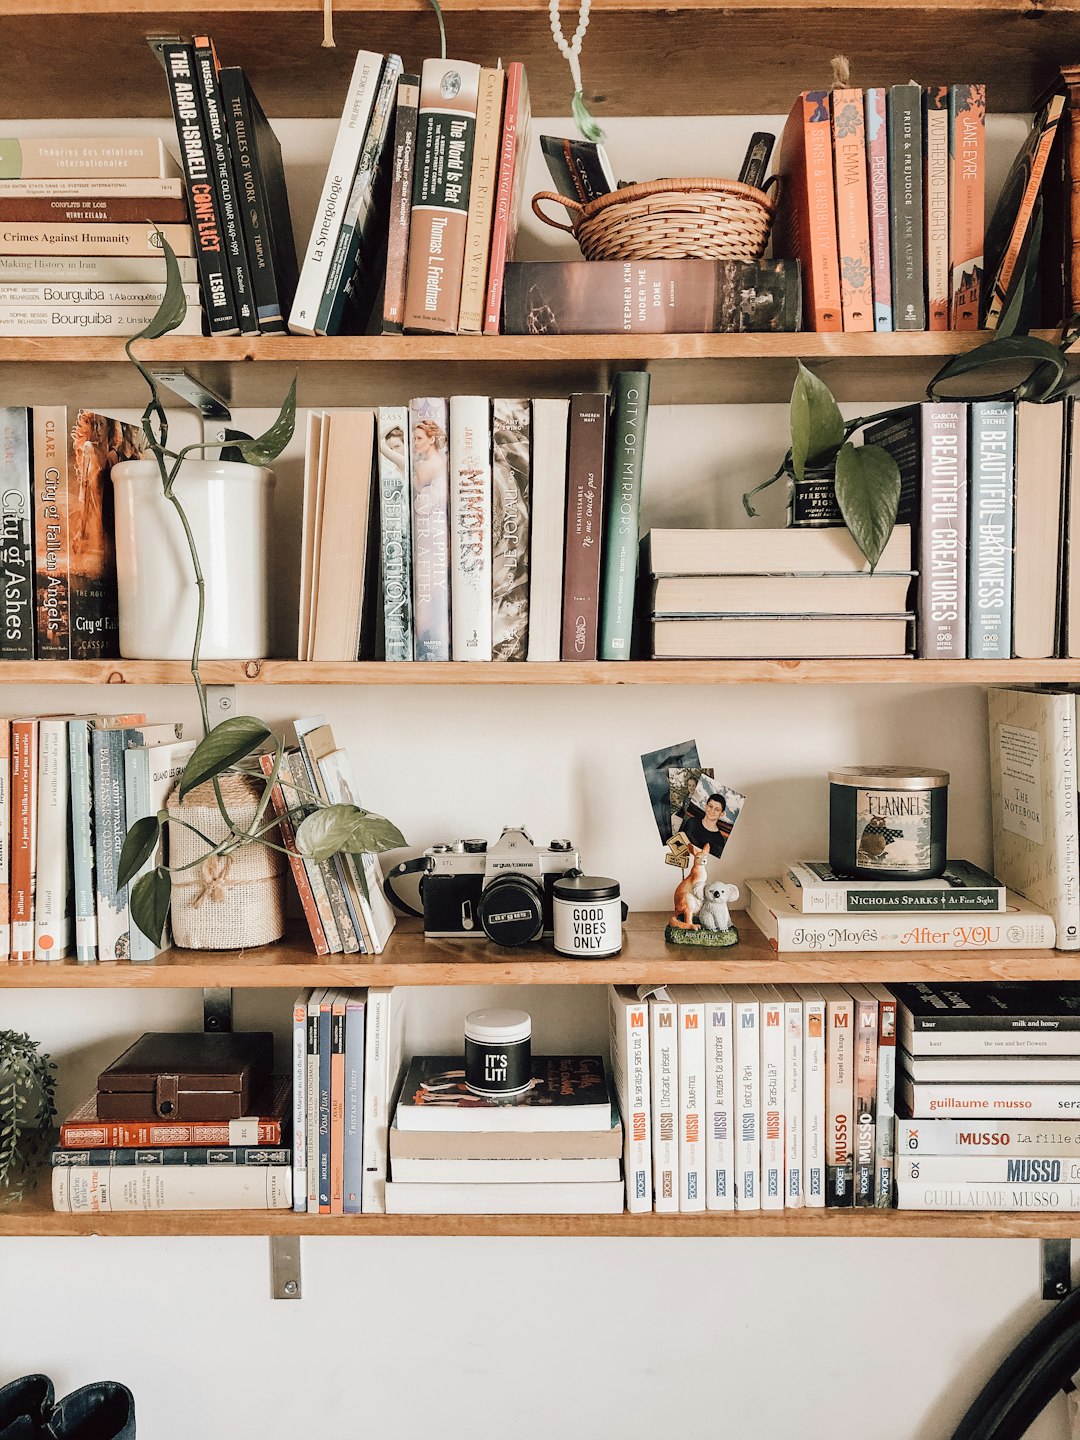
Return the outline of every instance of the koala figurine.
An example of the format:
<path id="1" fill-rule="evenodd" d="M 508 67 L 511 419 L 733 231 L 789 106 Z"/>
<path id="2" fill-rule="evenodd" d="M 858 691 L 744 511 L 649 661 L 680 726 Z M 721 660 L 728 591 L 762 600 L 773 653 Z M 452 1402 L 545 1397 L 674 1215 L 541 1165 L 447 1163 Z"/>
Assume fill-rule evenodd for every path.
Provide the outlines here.
<path id="1" fill-rule="evenodd" d="M 700 908 L 696 917 L 698 925 L 705 930 L 718 932 L 730 929 L 729 903 L 737 900 L 739 896 L 738 887 L 721 882 L 706 882 L 700 889 Z"/>

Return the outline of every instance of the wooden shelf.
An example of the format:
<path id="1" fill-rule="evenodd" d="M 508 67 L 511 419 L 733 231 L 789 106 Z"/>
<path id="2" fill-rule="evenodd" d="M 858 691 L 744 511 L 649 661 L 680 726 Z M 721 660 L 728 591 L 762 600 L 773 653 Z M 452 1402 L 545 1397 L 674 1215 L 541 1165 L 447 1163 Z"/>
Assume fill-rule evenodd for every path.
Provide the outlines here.
<path id="1" fill-rule="evenodd" d="M 808 7 L 781 0 L 596 0 L 583 57 L 587 105 L 596 115 L 785 114 L 799 89 L 826 84 L 839 33 L 859 84 L 891 85 L 922 74 L 946 83 L 983 80 L 997 112 L 1029 110 L 1062 61 L 1080 52 L 1080 16 L 1071 0 L 1042 6 L 1031 0 L 923 0 L 913 5 L 846 0 Z M 399 52 L 411 69 L 439 46 L 436 22 L 424 0 L 334 0 L 335 49 L 322 49 L 322 0 L 6 0 L 0 27 L 0 107 L 7 118 L 41 113 L 43 76 L 47 80 L 50 115 L 59 118 L 85 116 L 87 56 L 109 56 L 94 72 L 94 110 L 98 116 L 164 116 L 168 110 L 163 76 L 143 40 L 147 33 L 190 33 L 204 29 L 208 18 L 223 61 L 244 65 L 270 118 L 337 114 L 357 48 Z M 563 60 L 551 41 L 545 0 L 451 0 L 445 5 L 449 53 L 492 65 L 497 56 L 525 61 L 536 115 L 568 114 L 571 83 Z"/>
<path id="2" fill-rule="evenodd" d="M 565 959 L 547 945 L 514 951 L 479 941 L 424 940 L 419 920 L 402 919 L 382 956 L 318 958 L 307 936 L 298 932 L 278 945 L 232 953 L 171 949 L 152 964 L 115 963 L 82 966 L 73 962 L 0 965 L 0 989 L 182 989 L 218 987 L 297 990 L 309 986 L 415 985 L 419 986 L 710 983 L 775 983 L 1048 980 L 1080 982 L 1080 953 L 1028 950 L 777 955 L 744 912 L 734 913 L 741 939 L 738 946 L 711 952 L 668 945 L 663 938 L 665 914 L 642 912 L 628 917 L 622 954 L 606 960 Z"/>

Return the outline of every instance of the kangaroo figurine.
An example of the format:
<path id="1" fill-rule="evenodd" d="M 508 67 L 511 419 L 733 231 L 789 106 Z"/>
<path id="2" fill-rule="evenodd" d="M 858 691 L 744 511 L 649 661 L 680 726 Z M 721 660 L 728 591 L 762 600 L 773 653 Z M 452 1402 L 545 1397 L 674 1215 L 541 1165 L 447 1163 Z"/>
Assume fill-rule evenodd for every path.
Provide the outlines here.
<path id="1" fill-rule="evenodd" d="M 674 891 L 674 912 L 668 924 L 676 928 L 686 930 L 696 930 L 700 928 L 695 922 L 695 918 L 702 905 L 705 884 L 707 879 L 707 860 L 710 847 L 707 842 L 702 848 L 689 844 L 689 850 L 691 858 L 689 869 Z"/>

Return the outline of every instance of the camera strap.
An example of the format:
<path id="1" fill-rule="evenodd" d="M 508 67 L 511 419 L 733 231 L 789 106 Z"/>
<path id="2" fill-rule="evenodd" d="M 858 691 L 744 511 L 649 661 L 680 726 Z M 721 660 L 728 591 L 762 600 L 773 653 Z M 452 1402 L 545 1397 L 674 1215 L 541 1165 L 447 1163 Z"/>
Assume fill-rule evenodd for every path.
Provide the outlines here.
<path id="1" fill-rule="evenodd" d="M 423 919 L 423 914 L 399 896 L 392 883 L 394 877 L 418 873 L 422 875 L 430 870 L 430 858 L 422 855 L 400 863 L 391 869 L 383 879 L 383 892 L 389 903 L 408 915 Z M 421 878 L 421 892 L 423 883 Z"/>

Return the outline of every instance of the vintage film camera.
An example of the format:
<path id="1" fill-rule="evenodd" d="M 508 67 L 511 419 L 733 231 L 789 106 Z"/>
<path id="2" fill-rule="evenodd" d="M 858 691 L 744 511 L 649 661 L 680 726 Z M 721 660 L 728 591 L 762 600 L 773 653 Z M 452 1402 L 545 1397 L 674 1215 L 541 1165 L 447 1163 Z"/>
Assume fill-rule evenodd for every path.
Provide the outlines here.
<path id="1" fill-rule="evenodd" d="M 516 946 L 534 942 L 552 931 L 552 885 L 562 875 L 579 868 L 579 855 L 568 840 L 553 840 L 547 848 L 539 849 L 522 827 L 505 827 L 497 843 L 489 846 L 485 840 L 472 839 L 431 846 L 423 855 L 395 866 L 387 875 L 386 892 L 394 904 L 412 914 L 421 914 L 399 898 L 391 881 L 406 874 L 419 874 L 425 934 L 426 938 L 488 938 L 501 945 Z"/>

